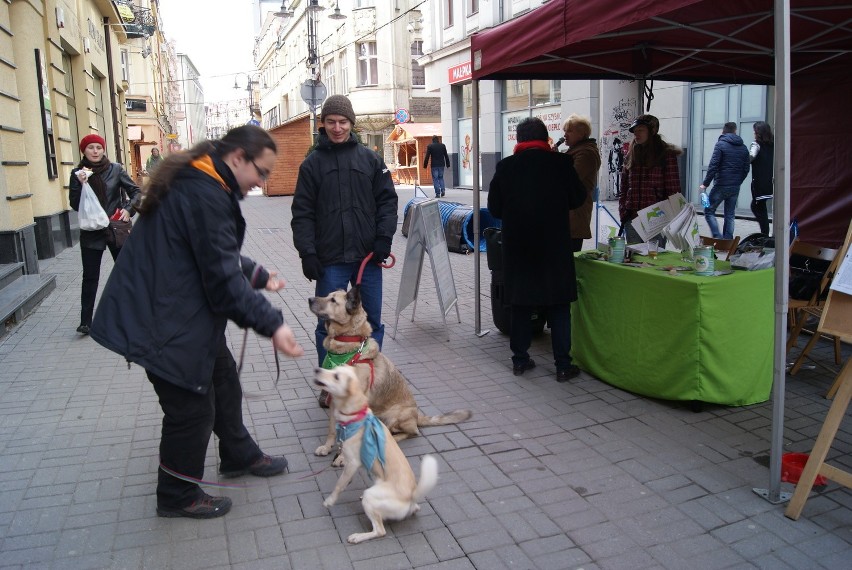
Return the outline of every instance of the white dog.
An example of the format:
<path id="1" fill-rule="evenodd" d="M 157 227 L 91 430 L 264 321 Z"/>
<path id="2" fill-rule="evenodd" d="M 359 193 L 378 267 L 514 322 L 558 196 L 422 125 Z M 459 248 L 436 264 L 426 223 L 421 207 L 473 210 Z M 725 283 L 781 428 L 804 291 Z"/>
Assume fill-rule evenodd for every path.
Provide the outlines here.
<path id="1" fill-rule="evenodd" d="M 418 511 L 419 503 L 436 485 L 438 472 L 436 459 L 429 455 L 422 457 L 420 481 L 416 483 L 414 474 L 406 458 L 388 429 L 369 409 L 367 397 L 362 388 L 355 371 L 352 366 L 340 366 L 330 370 L 315 368 L 315 383 L 331 394 L 334 401 L 334 417 L 344 459 L 344 469 L 332 493 L 323 503 L 327 508 L 334 505 L 362 464 L 376 483 L 364 491 L 361 504 L 372 525 L 372 532 L 351 534 L 347 539 L 349 543 L 354 544 L 385 535 L 384 520 L 401 520 Z"/>

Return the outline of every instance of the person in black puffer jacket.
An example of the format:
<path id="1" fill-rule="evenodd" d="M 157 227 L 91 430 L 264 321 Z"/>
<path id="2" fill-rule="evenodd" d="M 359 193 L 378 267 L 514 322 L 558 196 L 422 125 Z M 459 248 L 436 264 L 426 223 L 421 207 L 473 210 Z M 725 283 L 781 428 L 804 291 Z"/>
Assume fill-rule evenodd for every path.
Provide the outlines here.
<path id="1" fill-rule="evenodd" d="M 381 348 L 384 329 L 381 319 L 382 293 L 382 270 L 379 265 L 390 256 L 393 236 L 397 227 L 398 199 L 388 168 L 379 156 L 359 143 L 351 131 L 356 118 L 350 101 L 344 95 L 332 95 L 323 104 L 320 120 L 322 124 L 315 150 L 310 153 L 301 164 L 292 205 L 292 227 L 294 244 L 299 253 L 305 278 L 316 281 L 315 296 L 321 297 L 355 283 L 360 265 L 368 254 L 374 254 L 362 274 L 361 299 L 372 329 L 372 336 Z M 319 365 L 324 361 L 326 351 L 323 346 L 326 330 L 323 322 L 318 320 L 315 334 Z"/>
<path id="2" fill-rule="evenodd" d="M 112 163 L 105 154 L 105 140 L 98 135 L 90 134 L 81 139 L 79 147 L 83 156 L 78 166 L 71 172 L 69 184 L 69 201 L 72 208 L 78 212 L 82 190 L 82 184 L 87 181 L 87 171 L 91 172 L 88 181 L 108 218 L 112 217 L 118 210 L 121 221 L 129 221 L 135 213 L 134 206 L 141 190 L 130 178 L 120 164 Z M 81 291 L 81 317 L 77 332 L 87 335 L 91 325 L 99 279 L 101 262 L 104 250 L 109 249 L 114 261 L 122 249 L 114 243 L 107 241 L 107 228 L 93 231 L 80 230 L 80 246 L 83 269 L 83 279 Z"/>
<path id="3" fill-rule="evenodd" d="M 284 286 L 283 280 L 240 254 L 247 226 L 238 203 L 244 194 L 267 179 L 275 162 L 275 143 L 262 128 L 247 125 L 231 130 L 219 141 L 201 143 L 187 152 L 175 153 L 166 158 L 151 178 L 139 207 L 140 219 L 126 243 L 105 288 L 90 333 L 96 342 L 143 367 L 159 398 L 164 415 L 161 435 L 157 496 L 157 514 L 164 517 L 212 518 L 224 515 L 232 507 L 230 498 L 207 496 L 193 480 L 201 480 L 211 431 L 219 437 L 220 474 L 225 478 L 248 474 L 266 477 L 282 473 L 288 467 L 286 458 L 266 456 L 249 434 L 242 420 L 242 395 L 237 368 L 225 338 L 227 320 L 271 338 L 275 349 L 291 357 L 304 354 L 281 314 L 257 288 L 275 292 Z"/>
<path id="4" fill-rule="evenodd" d="M 704 209 L 705 219 L 714 238 L 733 239 L 734 232 L 735 209 L 741 186 L 749 171 L 749 153 L 743 142 L 741 137 L 736 134 L 737 125 L 733 122 L 727 122 L 724 126 L 721 134 L 714 148 L 705 178 L 699 189 L 703 192 L 713 181 L 713 186 L 709 194 L 709 206 Z M 715 215 L 718 206 L 724 203 L 724 221 L 723 230 L 720 234 Z"/>

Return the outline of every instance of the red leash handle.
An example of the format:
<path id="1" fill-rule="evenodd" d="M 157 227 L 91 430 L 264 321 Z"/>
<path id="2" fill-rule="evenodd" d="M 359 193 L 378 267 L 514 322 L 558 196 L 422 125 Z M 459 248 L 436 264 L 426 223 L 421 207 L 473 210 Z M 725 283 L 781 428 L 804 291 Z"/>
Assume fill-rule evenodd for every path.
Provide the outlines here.
<path id="1" fill-rule="evenodd" d="M 363 273 L 366 266 L 369 261 L 373 257 L 373 253 L 371 251 L 364 259 L 361 264 L 356 278 L 356 285 L 360 285 L 362 280 Z M 388 258 L 391 259 L 389 263 L 385 262 L 378 265 L 385 269 L 391 268 L 395 265 L 396 259 L 393 253 L 390 253 Z"/>

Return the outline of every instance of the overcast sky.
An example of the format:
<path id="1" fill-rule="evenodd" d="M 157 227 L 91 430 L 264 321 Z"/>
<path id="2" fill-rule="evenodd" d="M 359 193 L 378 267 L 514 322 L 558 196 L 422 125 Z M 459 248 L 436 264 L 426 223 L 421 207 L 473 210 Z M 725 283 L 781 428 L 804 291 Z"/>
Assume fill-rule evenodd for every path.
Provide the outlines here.
<path id="1" fill-rule="evenodd" d="M 252 52 L 254 45 L 254 19 L 252 0 L 160 0 L 161 27 L 169 41 L 174 39 L 176 52 L 186 54 L 200 73 L 206 102 L 211 102 L 243 98 L 246 94 L 244 90 L 236 91 L 232 88 L 237 72 L 248 72 L 254 69 Z M 237 81 L 245 88 L 246 77 L 242 74 Z M 266 9 L 272 10 L 277 7 L 273 4 L 263 4 Z"/>

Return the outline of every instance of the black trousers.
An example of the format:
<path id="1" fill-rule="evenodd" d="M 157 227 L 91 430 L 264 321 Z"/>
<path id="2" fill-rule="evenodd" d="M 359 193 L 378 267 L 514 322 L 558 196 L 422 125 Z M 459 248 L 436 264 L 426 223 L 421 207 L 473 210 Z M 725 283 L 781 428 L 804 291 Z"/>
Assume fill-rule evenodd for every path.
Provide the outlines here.
<path id="1" fill-rule="evenodd" d="M 211 432 L 216 434 L 219 439 L 220 471 L 231 471 L 243 469 L 262 457 L 262 452 L 245 427 L 242 417 L 242 393 L 235 361 L 222 335 L 213 374 L 212 386 L 207 394 L 201 395 L 176 386 L 148 371 L 147 375 L 157 394 L 164 414 L 160 446 L 160 463 L 174 472 L 196 479 L 203 479 L 205 458 Z M 160 469 L 158 474 L 157 501 L 160 507 L 182 508 L 191 504 L 202 495 L 202 490 L 197 484 L 181 480 Z"/>
<path id="2" fill-rule="evenodd" d="M 769 236 L 770 230 L 770 226 L 767 207 L 767 200 L 755 200 L 753 199 L 751 203 L 751 209 L 755 217 L 759 224 L 760 230 L 762 234 Z"/>
<path id="3" fill-rule="evenodd" d="M 551 337 L 554 360 L 557 371 L 566 369 L 573 363 L 570 355 L 571 345 L 571 327 L 570 304 L 546 306 L 547 321 L 551 329 Z M 512 305 L 511 310 L 512 318 L 510 328 L 510 348 L 513 354 L 512 359 L 514 366 L 520 366 L 530 358 L 528 351 L 532 341 L 532 334 L 531 319 L 534 308 L 530 306 Z"/>
<path id="4" fill-rule="evenodd" d="M 91 326 L 93 315 L 96 296 L 98 288 L 101 262 L 104 250 L 87 248 L 81 246 L 80 250 L 82 259 L 83 271 L 83 277 L 81 293 L 81 325 Z M 110 245 L 109 249 L 114 261 L 116 259 L 121 249 Z"/>

